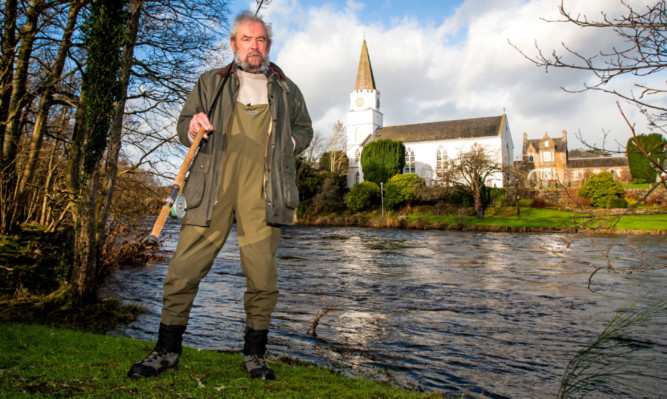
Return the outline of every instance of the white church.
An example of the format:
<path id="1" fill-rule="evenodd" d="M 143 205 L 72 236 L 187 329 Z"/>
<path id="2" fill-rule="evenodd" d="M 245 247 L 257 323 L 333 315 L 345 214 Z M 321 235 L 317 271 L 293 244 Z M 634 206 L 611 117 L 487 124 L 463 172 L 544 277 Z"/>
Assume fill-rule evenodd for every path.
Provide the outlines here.
<path id="1" fill-rule="evenodd" d="M 415 173 L 429 184 L 436 182 L 438 169 L 443 167 L 447 159 L 457 157 L 459 153 L 467 151 L 476 143 L 484 148 L 488 154 L 496 158 L 499 165 L 511 165 L 513 161 L 513 152 L 514 148 L 506 115 L 468 119 L 383 127 L 383 115 L 380 111 L 380 93 L 376 87 L 366 42 L 364 39 L 354 91 L 350 93 L 351 108 L 348 112 L 346 129 L 347 141 L 347 154 L 349 161 L 348 187 L 364 180 L 360 159 L 363 146 L 375 140 L 386 139 L 403 142 L 406 149 L 406 159 L 404 173 Z M 499 172 L 485 183 L 492 187 L 502 187 L 506 179 L 502 172 Z"/>

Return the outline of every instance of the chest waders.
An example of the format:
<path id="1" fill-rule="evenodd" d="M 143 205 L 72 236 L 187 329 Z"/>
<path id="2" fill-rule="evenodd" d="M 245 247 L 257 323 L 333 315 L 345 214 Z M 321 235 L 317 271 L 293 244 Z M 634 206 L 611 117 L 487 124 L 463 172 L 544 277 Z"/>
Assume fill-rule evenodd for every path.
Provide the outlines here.
<path id="1" fill-rule="evenodd" d="M 215 258 L 224 244 L 234 221 L 236 221 L 242 269 L 247 280 L 247 289 L 244 295 L 244 306 L 246 314 L 246 326 L 255 330 L 265 330 L 269 328 L 270 319 L 278 298 L 276 261 L 275 256 L 280 238 L 280 228 L 269 226 L 265 223 L 266 209 L 263 189 L 264 183 L 266 150 L 271 116 L 268 104 L 247 106 L 236 102 L 227 135 L 221 185 L 209 227 L 186 225 L 182 227 L 174 256 L 169 265 L 168 272 L 164 282 L 163 305 L 161 320 L 164 325 L 187 325 L 191 308 L 201 280 L 209 271 Z"/>

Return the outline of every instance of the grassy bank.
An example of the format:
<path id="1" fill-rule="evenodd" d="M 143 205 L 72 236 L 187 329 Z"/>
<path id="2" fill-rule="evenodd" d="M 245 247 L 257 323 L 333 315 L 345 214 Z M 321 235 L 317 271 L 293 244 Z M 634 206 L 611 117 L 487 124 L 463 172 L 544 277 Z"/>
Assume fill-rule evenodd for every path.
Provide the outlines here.
<path id="1" fill-rule="evenodd" d="M 614 215 L 607 216 L 566 210 L 520 207 L 518 216 L 516 207 L 488 208 L 483 218 L 479 218 L 466 212 L 459 212 L 455 214 L 441 214 L 432 207 L 420 206 L 397 212 L 387 212 L 383 221 L 380 211 L 376 211 L 354 214 L 349 212 L 339 213 L 331 213 L 309 218 L 300 222 L 306 225 L 381 227 L 418 229 L 473 230 L 482 231 L 560 231 L 577 226 L 577 230 L 599 228 L 601 233 L 667 234 L 667 214 L 633 215 L 622 216 L 614 225 L 608 224 Z"/>
<path id="2" fill-rule="evenodd" d="M 382 383 L 344 377 L 321 368 L 284 359 L 269 362 L 277 374 L 277 381 L 253 381 L 241 369 L 242 356 L 237 353 L 223 353 L 185 348 L 178 369 L 165 372 L 156 378 L 136 380 L 126 378 L 126 373 L 133 362 L 145 356 L 153 344 L 122 337 L 80 332 L 45 326 L 0 324 L 0 397 L 64 397 L 117 398 L 121 397 L 164 398 L 182 397 L 197 398 L 225 397 L 230 398 L 442 398 L 438 393 L 424 394 L 404 390 Z"/>

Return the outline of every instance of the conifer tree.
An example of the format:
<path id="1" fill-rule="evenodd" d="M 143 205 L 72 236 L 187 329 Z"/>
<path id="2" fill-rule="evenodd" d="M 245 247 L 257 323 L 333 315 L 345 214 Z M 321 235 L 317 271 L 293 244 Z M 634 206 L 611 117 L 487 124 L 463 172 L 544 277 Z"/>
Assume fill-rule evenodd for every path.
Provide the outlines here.
<path id="1" fill-rule="evenodd" d="M 364 180 L 373 182 L 379 185 L 388 181 L 392 176 L 402 173 L 405 163 L 405 147 L 402 142 L 389 140 L 378 140 L 370 143 L 364 147 L 361 156 L 361 164 L 364 177 Z"/>

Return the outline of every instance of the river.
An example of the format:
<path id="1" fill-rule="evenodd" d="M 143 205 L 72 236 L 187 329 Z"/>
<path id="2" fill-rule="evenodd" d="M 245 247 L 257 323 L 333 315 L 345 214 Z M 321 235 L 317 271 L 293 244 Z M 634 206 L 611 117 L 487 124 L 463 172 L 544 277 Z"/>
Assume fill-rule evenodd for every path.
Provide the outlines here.
<path id="1" fill-rule="evenodd" d="M 562 235 L 541 233 L 500 233 L 301 227 L 284 227 L 278 257 L 280 298 L 272 322 L 269 349 L 270 359 L 286 355 L 355 376 L 387 381 L 401 386 L 470 397 L 509 398 L 554 398 L 568 360 L 595 340 L 616 312 L 636 302 L 650 303 L 667 297 L 667 270 L 619 274 L 601 271 L 593 276 L 591 290 L 586 285 L 595 265 L 625 267 L 639 263 L 635 245 L 646 260 L 655 264 L 667 264 L 667 237 L 661 236 L 596 236 L 593 241 L 581 235 L 568 244 Z M 235 229 L 206 278 L 202 281 L 183 345 L 216 350 L 237 350 L 242 347 L 244 278 L 240 268 Z M 145 307 L 149 310 L 133 323 L 110 333 L 155 341 L 161 305 L 161 285 L 167 269 L 167 262 L 155 262 L 143 268 L 120 268 L 107 281 L 102 292 Z M 663 313 L 633 329 L 632 342 L 641 342 L 641 355 L 648 359 L 645 370 L 665 376 L 667 368 L 667 315 Z M 597 387 L 588 397 L 613 398 L 639 395 L 614 385 Z M 637 384 L 645 390 L 644 397 L 659 397 L 667 388 L 665 380 L 641 379 Z M 166 225 L 164 251 L 169 254 L 175 247 L 178 223 L 173 221 Z M 315 336 L 307 334 L 317 315 L 327 307 L 333 308 L 320 319 Z"/>

